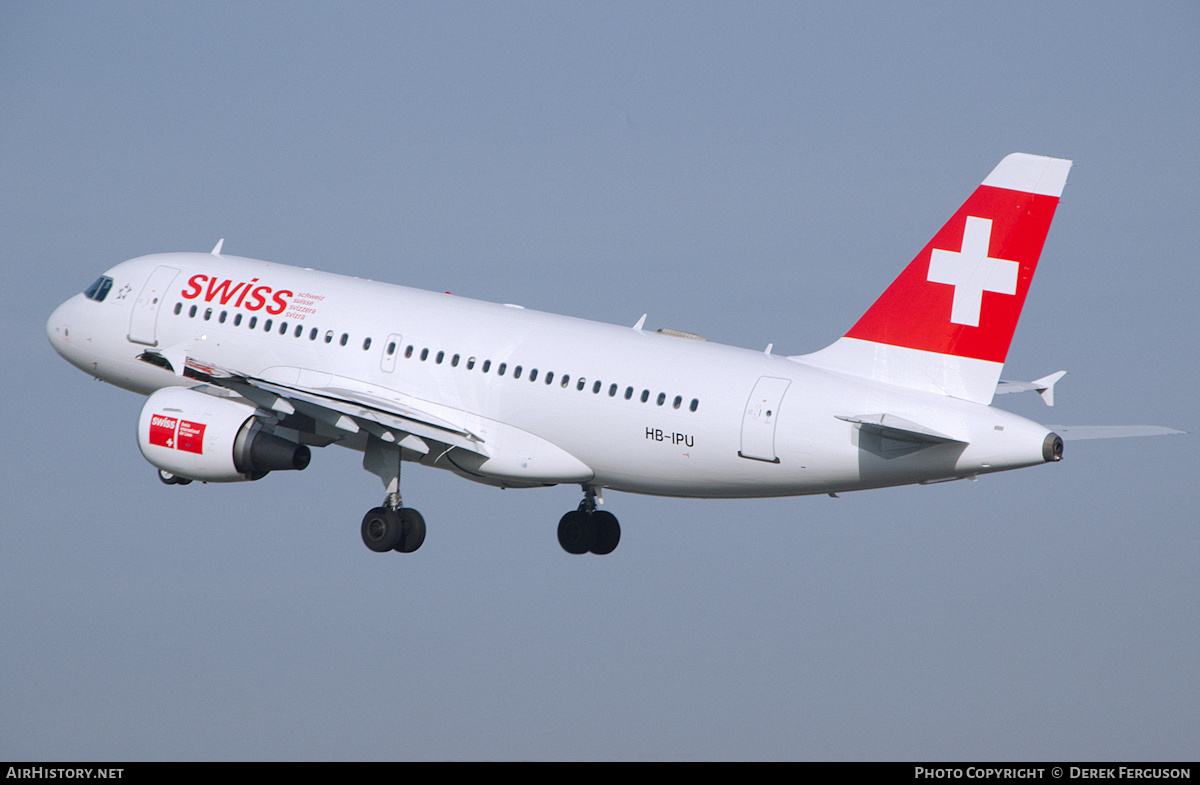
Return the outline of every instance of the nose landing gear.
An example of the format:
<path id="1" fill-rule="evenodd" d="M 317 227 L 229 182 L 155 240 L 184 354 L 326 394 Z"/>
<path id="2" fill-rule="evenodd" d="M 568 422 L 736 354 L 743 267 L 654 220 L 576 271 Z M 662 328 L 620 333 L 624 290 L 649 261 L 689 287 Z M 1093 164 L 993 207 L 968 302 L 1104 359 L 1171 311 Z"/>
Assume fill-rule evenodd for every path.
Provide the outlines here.
<path id="1" fill-rule="evenodd" d="M 158 474 L 160 481 L 167 485 L 187 485 L 193 481 L 175 474 L 163 470 L 158 470 Z"/>

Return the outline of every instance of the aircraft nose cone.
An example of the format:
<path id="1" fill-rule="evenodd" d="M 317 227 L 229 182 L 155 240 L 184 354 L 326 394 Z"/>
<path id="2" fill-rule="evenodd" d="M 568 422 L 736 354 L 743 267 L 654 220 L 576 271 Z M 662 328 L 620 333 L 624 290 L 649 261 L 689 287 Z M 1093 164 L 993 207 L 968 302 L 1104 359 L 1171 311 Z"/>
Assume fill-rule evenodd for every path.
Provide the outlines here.
<path id="1" fill-rule="evenodd" d="M 72 316 L 75 310 L 73 300 L 68 300 L 60 305 L 52 312 L 47 321 L 46 330 L 48 338 L 52 346 L 59 354 L 68 359 L 66 352 L 73 342 L 73 338 L 71 330 Z"/>
<path id="2" fill-rule="evenodd" d="M 63 303 L 54 310 L 49 317 L 46 326 L 46 330 L 49 341 L 56 349 L 65 341 L 70 330 L 65 323 L 65 317 L 66 303 Z"/>

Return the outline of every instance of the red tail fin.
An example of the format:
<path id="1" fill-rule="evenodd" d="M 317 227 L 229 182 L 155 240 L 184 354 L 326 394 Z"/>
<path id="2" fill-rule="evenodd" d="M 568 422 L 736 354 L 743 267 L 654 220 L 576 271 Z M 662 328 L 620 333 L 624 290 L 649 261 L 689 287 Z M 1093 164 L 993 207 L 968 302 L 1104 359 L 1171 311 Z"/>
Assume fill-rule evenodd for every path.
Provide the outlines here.
<path id="1" fill-rule="evenodd" d="M 990 402 L 1070 166 L 1070 161 L 1016 153 L 1004 159 L 844 337 L 826 349 L 803 358 L 805 362 L 846 373 L 986 403 Z"/>

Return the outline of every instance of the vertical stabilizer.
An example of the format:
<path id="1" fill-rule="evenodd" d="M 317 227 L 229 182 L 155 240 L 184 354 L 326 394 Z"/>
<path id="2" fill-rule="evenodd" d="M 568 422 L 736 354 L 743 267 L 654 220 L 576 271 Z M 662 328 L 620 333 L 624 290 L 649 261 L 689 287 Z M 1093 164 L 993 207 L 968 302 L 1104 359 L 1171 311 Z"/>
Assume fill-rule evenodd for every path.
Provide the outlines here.
<path id="1" fill-rule="evenodd" d="M 792 359 L 829 370 L 983 403 L 990 403 L 1071 164 L 1066 160 L 1016 153 L 1006 156 L 992 172 L 842 339 L 820 351 Z"/>

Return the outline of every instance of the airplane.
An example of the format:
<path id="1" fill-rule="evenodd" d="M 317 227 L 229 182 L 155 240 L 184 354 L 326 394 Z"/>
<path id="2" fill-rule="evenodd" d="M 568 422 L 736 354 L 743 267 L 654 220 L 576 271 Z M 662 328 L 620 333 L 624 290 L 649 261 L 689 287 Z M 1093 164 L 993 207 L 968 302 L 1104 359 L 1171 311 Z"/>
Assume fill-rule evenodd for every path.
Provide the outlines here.
<path id="1" fill-rule="evenodd" d="M 738 498 L 823 494 L 961 479 L 1062 460 L 1064 439 L 1183 433 L 1158 426 L 1047 427 L 991 405 L 994 394 L 1036 390 L 1050 406 L 1061 371 L 1033 382 L 1001 381 L 1000 373 L 1072 161 L 1017 153 L 1005 157 L 847 333 L 822 350 L 797 356 L 726 346 L 680 330 L 613 325 L 228 255 L 220 240 L 210 253 L 157 253 L 119 263 L 55 310 L 46 324 L 50 343 L 65 360 L 98 379 L 147 396 L 136 427 L 140 450 L 165 484 L 253 481 L 275 471 L 306 469 L 313 448 L 337 444 L 361 452 L 363 468 L 382 479 L 386 498 L 361 519 L 360 537 L 375 552 L 414 552 L 426 538 L 425 518 L 402 502 L 400 481 L 403 462 L 447 470 L 471 480 L 508 489 L 579 484 L 584 499 L 558 522 L 558 541 L 569 554 L 613 552 L 622 535 L 616 516 L 597 508 L 604 490 L 679 497 Z"/>

